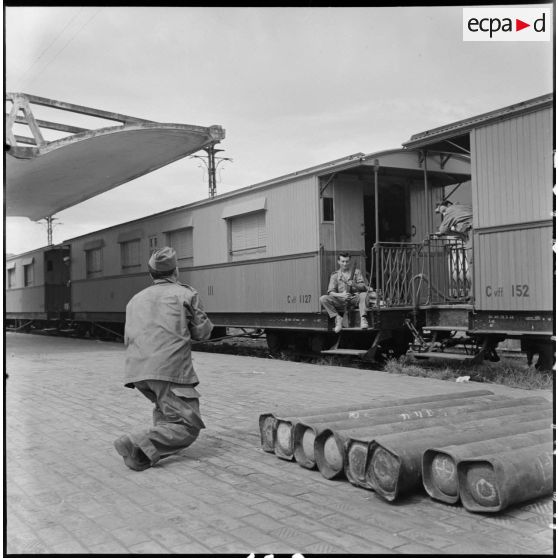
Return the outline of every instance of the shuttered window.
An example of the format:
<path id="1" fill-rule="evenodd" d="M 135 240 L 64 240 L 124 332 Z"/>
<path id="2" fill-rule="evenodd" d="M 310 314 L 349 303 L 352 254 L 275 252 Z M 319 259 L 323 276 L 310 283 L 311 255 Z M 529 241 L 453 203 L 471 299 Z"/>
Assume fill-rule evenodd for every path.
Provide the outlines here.
<path id="1" fill-rule="evenodd" d="M 121 260 L 123 268 L 127 268 L 136 266 L 140 266 L 141 262 L 140 257 L 140 240 L 138 239 L 120 243 L 121 249 Z"/>
<path id="2" fill-rule="evenodd" d="M 25 265 L 23 266 L 24 274 L 24 286 L 32 286 L 34 281 L 33 264 L 31 263 L 32 264 Z"/>
<path id="3" fill-rule="evenodd" d="M 193 266 L 193 228 L 191 227 L 166 232 L 166 244 L 175 249 L 177 256 L 179 266 Z"/>
<path id="4" fill-rule="evenodd" d="M 265 210 L 253 213 L 233 217 L 229 219 L 230 225 L 230 249 L 231 260 L 235 261 L 243 259 L 252 259 L 260 257 L 266 253 L 266 241 Z"/>
<path id="5" fill-rule="evenodd" d="M 8 269 L 7 272 L 7 280 L 8 288 L 14 288 L 15 286 L 15 266 L 14 268 Z"/>
<path id="6" fill-rule="evenodd" d="M 102 273 L 102 248 L 93 248 L 95 249 L 86 250 L 86 274 L 88 278 L 98 276 Z"/>

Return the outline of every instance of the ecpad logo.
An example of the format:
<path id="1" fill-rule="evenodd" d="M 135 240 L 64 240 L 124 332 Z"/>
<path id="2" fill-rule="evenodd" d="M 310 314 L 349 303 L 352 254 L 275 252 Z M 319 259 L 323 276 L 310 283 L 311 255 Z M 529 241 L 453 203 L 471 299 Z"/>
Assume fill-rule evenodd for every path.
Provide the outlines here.
<path id="1" fill-rule="evenodd" d="M 550 41 L 551 35 L 552 16 L 550 7 L 532 7 L 526 8 L 504 7 L 496 7 L 492 8 L 463 8 L 463 41 Z"/>

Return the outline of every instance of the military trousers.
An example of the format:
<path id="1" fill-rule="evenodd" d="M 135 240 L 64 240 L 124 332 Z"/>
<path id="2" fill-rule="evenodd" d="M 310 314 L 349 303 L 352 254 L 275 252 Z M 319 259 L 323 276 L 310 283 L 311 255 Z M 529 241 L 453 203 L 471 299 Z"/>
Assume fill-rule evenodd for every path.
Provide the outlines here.
<path id="1" fill-rule="evenodd" d="M 368 308 L 368 292 L 360 292 L 353 295 L 345 301 L 331 295 L 323 295 L 319 298 L 321 304 L 327 312 L 330 318 L 334 318 L 338 315 L 341 315 L 348 310 L 358 306 L 361 317 L 366 317 Z"/>
<path id="2" fill-rule="evenodd" d="M 191 445 L 197 438 L 201 429 L 206 427 L 200 416 L 199 403 L 199 394 L 193 386 L 174 383 L 162 380 L 144 380 L 134 382 L 134 386 L 146 397 L 156 405 L 153 411 L 153 427 L 132 433 L 130 437 L 136 447 L 140 449 L 150 462 L 152 466 L 163 458 L 173 454 Z"/>

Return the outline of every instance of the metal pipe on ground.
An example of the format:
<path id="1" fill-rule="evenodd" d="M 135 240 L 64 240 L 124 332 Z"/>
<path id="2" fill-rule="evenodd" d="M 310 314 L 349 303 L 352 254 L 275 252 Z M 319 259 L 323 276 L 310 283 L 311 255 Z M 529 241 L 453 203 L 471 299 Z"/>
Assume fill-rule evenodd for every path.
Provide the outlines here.
<path id="1" fill-rule="evenodd" d="M 428 406 L 415 406 L 411 408 L 398 407 L 393 410 L 385 409 L 381 412 L 364 411 L 360 416 L 335 422 L 316 422 L 311 418 L 302 420 L 294 425 L 292 436 L 293 440 L 293 454 L 295 459 L 300 466 L 311 469 L 317 466 L 315 455 L 316 451 L 315 440 L 326 429 L 335 433 L 341 430 L 359 428 L 369 425 L 374 425 L 405 422 L 411 420 L 428 420 L 434 417 L 455 415 L 475 411 L 496 409 L 524 404 L 538 404 L 547 400 L 541 397 L 515 398 L 499 395 L 477 397 L 476 398 L 460 399 L 449 401 L 434 402 Z M 329 469 L 324 461 L 324 469 L 320 471 L 328 478 L 335 478 L 343 470 Z M 343 454 L 343 440 L 339 439 L 338 443 L 339 453 Z"/>
<path id="2" fill-rule="evenodd" d="M 274 451 L 277 456 L 283 459 L 290 460 L 294 459 L 293 432 L 295 424 L 305 419 L 317 422 L 341 420 L 362 417 L 364 412 L 374 412 L 385 408 L 439 401 L 453 400 L 465 398 L 495 395 L 488 390 L 476 390 L 469 392 L 423 396 L 413 398 L 395 399 L 372 402 L 367 406 L 353 407 L 343 411 L 335 412 L 330 411 L 320 414 L 302 414 L 295 416 L 275 419 L 272 435 L 274 442 Z M 262 414 L 260 420 L 260 433 L 262 422 Z M 265 439 L 269 438 L 268 432 Z"/>
<path id="3" fill-rule="evenodd" d="M 457 471 L 457 464 L 461 461 L 489 454 L 495 454 L 528 447 L 540 444 L 552 444 L 554 436 L 553 428 L 549 428 L 522 434 L 516 434 L 499 438 L 463 444 L 432 448 L 425 451 L 422 458 L 422 479 L 425 490 L 432 498 L 447 503 L 457 503 L 459 499 L 459 487 Z"/>
<path id="4" fill-rule="evenodd" d="M 520 412 L 505 416 L 505 424 L 502 424 L 502 418 L 483 419 L 460 424 L 450 424 L 429 428 L 417 433 L 408 433 L 380 436 L 371 442 L 366 464 L 365 477 L 370 487 L 386 500 L 393 501 L 403 494 L 422 486 L 421 463 L 423 452 L 434 445 L 446 445 L 464 443 L 499 437 L 512 434 L 532 431 L 546 428 L 552 423 L 550 404 L 545 412 L 536 411 Z"/>
<path id="5" fill-rule="evenodd" d="M 461 501 L 466 509 L 471 512 L 495 512 L 500 511 L 513 504 L 551 494 L 554 486 L 554 471 L 553 444 L 548 442 L 531 447 L 487 455 L 461 461 L 457 467 Z"/>
<path id="6" fill-rule="evenodd" d="M 398 402 L 405 401 L 410 404 L 436 400 L 435 397 L 448 400 L 467 397 L 477 397 L 487 395 L 493 395 L 493 391 L 484 390 L 474 390 L 450 393 L 436 396 L 429 395 L 403 399 L 373 400 L 366 403 L 356 403 L 333 407 L 305 408 L 300 406 L 280 409 L 274 412 L 262 413 L 259 417 L 259 423 L 261 446 L 264 451 L 272 453 L 275 451 L 275 445 L 277 426 L 278 420 L 299 420 L 303 418 L 319 416 L 343 412 L 356 411 L 373 407 L 379 408 L 388 406 L 392 406 Z"/>
<path id="7" fill-rule="evenodd" d="M 360 486 L 366 486 L 363 470 L 369 443 L 348 443 L 351 438 L 362 440 L 369 442 L 376 436 L 423 429 L 443 424 L 442 419 L 449 423 L 460 423 L 476 419 L 487 419 L 515 413 L 518 408 L 524 406 L 533 410 L 548 403 L 543 397 L 529 397 L 525 398 L 496 400 L 485 405 L 482 399 L 450 407 L 426 409 L 420 417 L 409 413 L 361 421 L 353 426 L 343 423 L 314 426 L 314 430 L 318 431 L 313 444 L 314 460 L 324 478 L 333 479 L 344 472 L 351 483 Z M 305 459 L 310 462 L 310 450 L 308 442 L 312 435 L 311 431 L 297 425 L 295 429 L 295 458 L 301 461 Z M 304 433 L 307 434 L 305 447 Z M 347 458 L 350 452 L 352 459 Z M 302 456 L 303 451 L 307 454 Z"/>

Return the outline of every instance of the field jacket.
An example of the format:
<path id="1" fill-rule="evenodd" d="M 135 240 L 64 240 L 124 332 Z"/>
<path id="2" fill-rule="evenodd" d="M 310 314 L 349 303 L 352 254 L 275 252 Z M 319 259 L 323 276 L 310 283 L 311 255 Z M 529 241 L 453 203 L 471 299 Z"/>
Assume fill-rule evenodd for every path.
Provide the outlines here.
<path id="1" fill-rule="evenodd" d="M 132 388 L 135 381 L 156 379 L 194 386 L 198 384 L 199 380 L 193 368 L 191 356 L 191 339 L 204 340 L 209 338 L 213 325 L 203 310 L 196 291 L 192 287 L 167 279 L 156 279 L 154 284 L 138 293 L 130 300 L 126 308 L 126 318 L 124 340 L 126 348 L 125 373 L 125 385 Z"/>
<path id="2" fill-rule="evenodd" d="M 348 293 L 353 294 L 366 291 L 368 288 L 360 269 L 356 268 L 354 271 L 352 279 L 353 283 L 352 286 L 347 285 L 345 275 L 340 269 L 333 272 L 330 277 L 327 293 L 333 292 L 340 293 Z"/>

